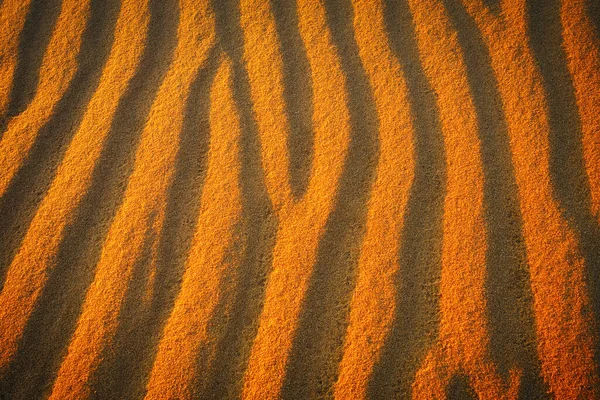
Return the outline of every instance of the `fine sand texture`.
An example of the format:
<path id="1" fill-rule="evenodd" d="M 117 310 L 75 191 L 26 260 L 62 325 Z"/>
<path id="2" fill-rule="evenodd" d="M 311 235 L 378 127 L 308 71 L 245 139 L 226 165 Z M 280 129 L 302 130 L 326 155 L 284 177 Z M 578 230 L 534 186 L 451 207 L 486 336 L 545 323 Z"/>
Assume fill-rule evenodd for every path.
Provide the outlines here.
<path id="1" fill-rule="evenodd" d="M 0 0 L 0 400 L 28 399 L 596 399 L 600 398 L 600 3 L 596 0 Z"/>

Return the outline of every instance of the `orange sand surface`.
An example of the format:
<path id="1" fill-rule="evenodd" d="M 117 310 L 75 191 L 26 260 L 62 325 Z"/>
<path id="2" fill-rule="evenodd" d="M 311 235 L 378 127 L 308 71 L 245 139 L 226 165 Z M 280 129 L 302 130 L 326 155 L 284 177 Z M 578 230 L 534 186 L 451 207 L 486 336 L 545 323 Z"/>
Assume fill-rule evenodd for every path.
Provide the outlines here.
<path id="1" fill-rule="evenodd" d="M 598 399 L 600 393 L 600 2 L 587 0 L 0 0 L 0 399 L 322 399 Z"/>

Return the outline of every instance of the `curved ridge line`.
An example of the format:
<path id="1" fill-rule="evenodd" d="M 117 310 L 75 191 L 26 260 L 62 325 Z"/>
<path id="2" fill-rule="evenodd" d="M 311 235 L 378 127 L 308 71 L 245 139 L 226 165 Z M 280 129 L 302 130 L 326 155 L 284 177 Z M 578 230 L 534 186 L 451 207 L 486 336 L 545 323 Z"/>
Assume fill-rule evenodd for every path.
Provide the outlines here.
<path id="1" fill-rule="evenodd" d="M 414 379 L 412 399 L 444 398 L 452 376 L 461 373 L 466 374 L 479 397 L 485 399 L 516 398 L 518 394 L 520 371 L 512 370 L 507 389 L 493 362 L 489 358 L 489 332 L 487 324 L 487 304 L 485 290 L 487 235 L 484 218 L 484 203 L 483 194 L 484 176 L 476 110 L 470 90 L 461 48 L 441 0 L 409 0 L 409 6 L 414 17 L 420 57 L 426 75 L 436 93 L 446 152 L 447 176 L 447 192 L 444 202 L 442 260 L 440 291 L 440 326 L 437 340 L 425 357 Z"/>
<path id="2" fill-rule="evenodd" d="M 192 398 L 192 385 L 196 373 L 198 355 L 201 349 L 211 345 L 208 341 L 208 326 L 221 296 L 221 287 L 225 274 L 238 266 L 243 250 L 237 246 L 236 227 L 240 221 L 242 207 L 239 181 L 240 177 L 239 152 L 240 125 L 233 99 L 231 74 L 232 68 L 230 60 L 223 55 L 211 89 L 210 100 L 210 144 L 206 180 L 201 197 L 201 207 L 198 218 L 197 229 L 187 261 L 181 288 L 161 337 L 159 347 L 147 387 L 146 399 L 175 398 L 181 399 Z"/>
<path id="3" fill-rule="evenodd" d="M 502 0 L 499 16 L 493 15 L 480 0 L 462 0 L 467 10 L 477 25 L 489 50 L 493 70 L 496 75 L 506 117 L 523 221 L 523 227 L 533 295 L 539 356 L 542 364 L 542 374 L 552 393 L 559 398 L 597 398 L 599 382 L 593 357 L 593 322 L 590 313 L 590 302 L 584 274 L 584 261 L 575 235 L 563 216 L 557 203 L 553 198 L 549 165 L 549 115 L 542 80 L 527 41 L 526 5 L 524 0 Z"/>
<path id="4" fill-rule="evenodd" d="M 289 158 L 286 139 L 289 132 L 288 122 L 284 113 L 282 63 L 273 18 L 268 1 L 242 0 L 241 5 L 241 20 L 244 33 L 244 55 L 248 71 L 255 116 L 258 124 L 262 150 L 262 159 L 267 189 L 279 221 L 276 243 L 273 252 L 272 271 L 268 278 L 264 305 L 244 377 L 242 398 L 274 398 L 280 395 L 289 354 L 297 326 L 300 312 L 315 261 L 317 248 L 333 204 L 348 148 L 350 128 L 344 77 L 325 19 L 325 11 L 321 1 L 300 0 L 297 4 L 300 35 L 305 45 L 310 66 L 313 85 L 313 99 L 314 155 L 307 189 L 302 199 L 294 199 L 291 194 L 288 171 Z"/>
<path id="5" fill-rule="evenodd" d="M 114 113 L 140 58 L 145 40 L 148 22 L 147 0 L 124 0 L 120 12 L 116 27 L 115 37 L 109 58 L 101 76 L 99 85 L 88 106 L 79 129 L 75 134 L 58 169 L 51 186 L 35 214 L 18 252 L 10 265 L 0 298 L 0 329 L 2 333 L 0 351 L 0 371 L 4 368 L 12 358 L 27 322 L 43 289 L 49 274 L 54 266 L 55 257 L 64 234 L 91 182 L 91 177 L 109 131 Z"/>
<path id="6" fill-rule="evenodd" d="M 7 110 L 10 99 L 10 94 L 13 83 L 14 75 L 18 60 L 18 56 L 19 36 L 25 24 L 26 18 L 30 8 L 31 0 L 24 0 L 22 1 L 3 1 L 0 7 L 0 31 L 2 34 L 2 41 L 0 41 L 0 117 L 4 116 Z"/>
<path id="7" fill-rule="evenodd" d="M 25 111 L 11 119 L 8 123 L 7 128 L 0 140 L 0 199 L 4 196 L 5 192 L 25 161 L 34 143 L 40 129 L 51 117 L 55 107 L 69 86 L 78 68 L 78 57 L 82 41 L 82 37 L 90 11 L 90 0 L 63 0 L 60 14 L 42 62 L 39 84 L 33 99 Z"/>
<path id="8" fill-rule="evenodd" d="M 366 399 L 368 384 L 373 368 L 380 356 L 385 340 L 393 322 L 396 298 L 395 277 L 401 270 L 398 259 L 404 216 L 414 175 L 414 151 L 412 119 L 408 97 L 408 91 L 401 66 L 389 47 L 383 20 L 383 5 L 381 1 L 353 0 L 354 16 L 353 24 L 360 57 L 372 87 L 379 123 L 380 156 L 369 201 L 365 234 L 359 255 L 358 276 L 351 302 L 350 321 L 347 329 L 343 355 L 339 368 L 339 378 L 335 385 L 335 399 Z"/>
<path id="9" fill-rule="evenodd" d="M 191 84 L 199 69 L 203 66 L 214 43 L 214 16 L 207 0 L 196 2 L 192 0 L 180 0 L 180 20 L 178 28 L 178 41 L 173 60 L 154 101 L 141 136 L 132 174 L 129 179 L 123 202 L 112 222 L 104 243 L 94 279 L 87 292 L 83 308 L 65 358 L 62 363 L 50 399 L 77 398 L 87 398 L 90 394 L 90 380 L 102 359 L 103 352 L 109 347 L 117 329 L 119 312 L 125 296 L 134 265 L 143 247 L 144 239 L 150 231 L 153 239 L 152 247 L 156 247 L 163 226 L 166 203 L 166 193 L 171 182 L 183 119 L 183 113 Z"/>
<path id="10" fill-rule="evenodd" d="M 568 61 L 567 65 L 573 80 L 577 105 L 581 122 L 582 140 L 585 164 L 591 193 L 591 210 L 598 223 L 600 223 L 600 91 L 600 42 L 595 33 L 594 28 L 585 8 L 585 0 L 562 0 L 560 13 L 563 30 L 563 46 L 566 50 Z"/>

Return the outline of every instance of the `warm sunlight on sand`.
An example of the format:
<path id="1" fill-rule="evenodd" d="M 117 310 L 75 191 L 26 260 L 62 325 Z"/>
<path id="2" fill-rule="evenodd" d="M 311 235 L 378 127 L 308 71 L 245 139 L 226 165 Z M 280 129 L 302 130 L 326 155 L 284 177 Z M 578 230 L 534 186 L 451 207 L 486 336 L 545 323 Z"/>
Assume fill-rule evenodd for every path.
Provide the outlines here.
<path id="1" fill-rule="evenodd" d="M 600 119 L 600 4 L 579 0 L 0 0 L 0 399 L 146 398 L 151 399 L 233 398 L 592 399 L 600 397 Z"/>

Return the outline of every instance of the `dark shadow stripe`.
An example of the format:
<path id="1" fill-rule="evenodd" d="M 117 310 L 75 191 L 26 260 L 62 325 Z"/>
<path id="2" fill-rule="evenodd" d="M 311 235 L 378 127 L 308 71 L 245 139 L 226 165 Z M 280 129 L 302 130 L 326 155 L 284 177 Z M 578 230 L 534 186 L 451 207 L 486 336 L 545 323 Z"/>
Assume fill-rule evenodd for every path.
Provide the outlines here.
<path id="1" fill-rule="evenodd" d="M 560 18 L 560 4 L 558 0 L 529 0 L 529 30 L 530 44 L 542 76 L 549 111 L 550 133 L 550 171 L 555 197 L 570 226 L 574 229 L 584 258 L 592 309 L 595 315 L 596 325 L 593 329 L 597 336 L 600 314 L 600 227 L 591 212 L 591 196 L 585 168 L 582 145 L 582 135 L 572 80 L 567 67 L 566 56 L 562 47 L 562 30 Z M 597 370 L 600 365 L 600 347 L 597 339 L 595 345 L 595 360 Z"/>
<path id="2" fill-rule="evenodd" d="M 175 1 L 150 0 L 151 14 L 147 42 L 136 73 L 118 107 L 104 148 L 93 175 L 91 187 L 84 197 L 72 224 L 67 227 L 64 240 L 60 247 L 55 268 L 50 275 L 33 314 L 26 328 L 21 346 L 6 380 L 11 398 L 37 398 L 49 392 L 76 326 L 87 289 L 94 277 L 95 269 L 108 228 L 122 200 L 128 177 L 132 170 L 137 143 L 151 104 L 162 78 L 168 67 L 176 40 L 176 28 L 177 10 Z M 95 32 L 105 38 L 113 36 L 107 32 Z M 105 7 L 107 0 L 97 0 L 101 7 Z M 118 10 L 118 1 L 113 4 Z"/>
<path id="3" fill-rule="evenodd" d="M 154 282 L 150 304 L 143 302 L 149 280 L 150 266 L 150 254 L 145 260 L 141 259 L 138 267 L 131 279 L 119 319 L 119 325 L 108 360 L 103 366 L 97 386 L 100 398 L 140 398 L 144 396 L 147 383 L 166 321 L 169 316 L 180 288 L 184 269 L 196 228 L 202 188 L 204 183 L 209 136 L 208 116 L 210 88 L 218 65 L 214 47 L 204 67 L 199 71 L 190 89 L 190 94 L 186 107 L 184 121 L 172 185 L 169 189 L 164 227 L 160 237 Z"/>
<path id="4" fill-rule="evenodd" d="M 312 119 L 313 109 L 312 102 L 313 98 L 310 66 L 307 57 L 305 47 L 298 28 L 298 18 L 294 0 L 272 0 L 271 5 L 283 60 L 284 97 L 289 125 L 289 133 L 288 140 L 290 184 L 292 192 L 296 198 L 301 198 L 307 188 L 313 156 L 314 136 Z"/>
<path id="5" fill-rule="evenodd" d="M 203 346 L 196 358 L 196 368 L 192 390 L 192 398 L 214 398 L 214 393 L 211 392 L 212 379 L 217 368 L 215 365 L 226 360 L 220 360 L 215 357 L 221 349 L 220 346 L 227 334 L 231 334 L 229 327 L 230 322 L 237 323 L 231 320 L 230 312 L 238 299 L 237 288 L 241 286 L 243 282 L 239 282 L 239 275 L 236 267 L 225 271 L 219 283 L 219 298 L 207 327 L 207 337 L 210 338 L 209 342 L 209 346 Z M 247 240 L 244 236 L 245 227 L 243 221 L 239 221 L 233 229 L 232 234 L 234 238 L 231 245 L 226 251 L 227 257 L 232 257 L 237 260 L 242 253 L 241 248 L 246 245 Z M 216 343 L 211 338 L 217 338 Z M 242 384 L 241 380 L 237 384 Z"/>
<path id="6" fill-rule="evenodd" d="M 600 39 L 600 2 L 596 0 L 586 0 L 586 8 L 589 16 L 595 29 L 595 34 L 597 39 Z M 569 0 L 564 0 L 567 1 Z"/>
<path id="7" fill-rule="evenodd" d="M 479 30 L 459 0 L 443 0 L 450 19 L 455 29 L 467 69 L 467 76 L 477 115 L 484 175 L 484 201 L 487 239 L 486 268 L 486 280 L 487 316 L 489 323 L 491 361 L 498 367 L 503 378 L 508 382 L 510 369 L 516 367 L 524 369 L 520 391 L 523 398 L 542 398 L 547 390 L 541 377 L 540 363 L 537 354 L 534 310 L 524 238 L 522 234 L 523 224 L 520 210 L 518 189 L 514 172 L 506 122 L 496 78 L 492 69 L 490 56 Z"/>
<path id="8" fill-rule="evenodd" d="M 231 58 L 233 65 L 233 95 L 236 108 L 239 112 L 241 133 L 240 141 L 241 173 L 240 179 L 241 183 L 244 231 L 242 237 L 246 244 L 246 248 L 242 263 L 235 273 L 236 293 L 232 294 L 231 304 L 228 308 L 229 318 L 223 335 L 218 342 L 214 364 L 199 381 L 198 390 L 201 398 L 211 398 L 216 399 L 240 397 L 244 374 L 248 361 L 252 344 L 257 333 L 259 320 L 263 305 L 267 277 L 271 270 L 272 254 L 277 228 L 277 222 L 266 190 L 262 166 L 257 124 L 253 115 L 249 79 L 243 58 L 244 44 L 240 20 L 239 0 L 213 0 L 212 4 L 215 11 L 217 24 L 217 36 L 222 49 Z M 217 312 L 224 306 L 220 304 Z"/>
<path id="9" fill-rule="evenodd" d="M 477 394 L 473 389 L 469 382 L 469 378 L 464 375 L 455 375 L 450 381 L 446 393 L 448 399 L 473 400 L 477 400 L 478 398 Z"/>
<path id="10" fill-rule="evenodd" d="M 501 0 L 483 0 L 483 2 L 488 9 L 497 16 L 500 13 L 501 9 Z"/>
<path id="11" fill-rule="evenodd" d="M 78 129 L 86 107 L 99 81 L 102 69 L 107 58 L 113 39 L 113 31 L 116 21 L 118 6 L 116 2 L 112 4 L 98 0 L 92 0 L 86 27 L 82 37 L 81 51 L 78 57 L 78 68 L 67 90 L 56 106 L 53 114 L 45 125 L 41 127 L 28 156 L 10 184 L 0 202 L 0 235 L 0 284 L 3 285 L 7 269 L 25 234 L 30 223 L 54 176 L 56 170 L 72 137 Z"/>
<path id="12" fill-rule="evenodd" d="M 380 361 L 375 366 L 369 388 L 370 398 L 409 398 L 414 377 L 427 351 L 437 338 L 439 321 L 438 308 L 439 284 L 441 268 L 442 234 L 443 227 L 442 222 L 446 182 L 446 171 L 444 143 L 435 96 L 421 66 L 412 17 L 406 0 L 386 0 L 384 16 L 390 44 L 403 69 L 409 94 L 415 132 L 415 175 L 407 206 L 399 256 L 400 269 L 397 278 L 397 307 L 391 332 L 385 344 Z"/>
<path id="13" fill-rule="evenodd" d="M 93 372 L 90 382 L 93 386 L 94 396 L 99 399 L 117 399 L 134 397 L 123 397 L 125 389 L 132 383 L 132 370 L 129 357 L 135 357 L 137 348 L 136 343 L 132 343 L 134 348 L 126 348 L 123 343 L 127 341 L 127 334 L 135 334 L 145 316 L 131 302 L 136 302 L 139 307 L 145 291 L 145 286 L 148 282 L 149 270 L 152 253 L 152 243 L 157 240 L 156 233 L 148 228 L 144 235 L 144 241 L 138 257 L 132 269 L 131 279 L 127 288 L 124 301 L 119 314 L 119 321 L 117 331 L 111 344 L 102 355 L 102 361 L 98 369 Z M 155 211 L 149 219 L 148 226 L 152 226 L 157 215 Z M 113 368 L 118 361 L 123 362 L 117 369 Z M 143 341 L 147 338 L 140 337 L 139 340 Z"/>
<path id="14" fill-rule="evenodd" d="M 32 149 L 29 157 L 9 187 L 4 198 L 0 202 L 0 231 L 5 232 L 0 240 L 0 247 L 2 251 L 2 284 L 11 261 L 19 246 L 40 203 L 48 190 L 57 168 L 72 137 L 79 127 L 86 107 L 99 81 L 102 69 L 107 58 L 114 38 L 113 33 L 118 14 L 118 1 L 92 0 L 90 13 L 82 40 L 81 52 L 78 58 L 78 69 L 67 91 L 58 104 L 48 123 L 42 127 Z M 2 388 L 0 392 L 11 393 L 11 397 L 22 398 L 36 398 L 48 388 L 48 375 L 53 358 L 44 356 L 52 352 L 56 339 L 51 335 L 52 329 L 67 317 L 59 310 L 53 307 L 42 308 L 46 313 L 41 313 L 39 309 L 34 311 L 25 329 L 23 338 L 10 370 L 0 384 Z M 45 289 L 39 302 L 40 306 L 44 300 Z M 47 325 L 41 321 L 51 319 Z M 66 283 L 60 282 L 63 289 Z M 65 281 L 69 281 L 70 277 L 65 277 Z"/>
<path id="15" fill-rule="evenodd" d="M 361 242 L 364 233 L 368 198 L 379 154 L 377 130 L 377 117 L 369 81 L 363 69 L 353 31 L 353 12 L 349 0 L 326 0 L 324 4 L 332 41 L 336 48 L 345 80 L 351 129 L 348 153 L 338 185 L 338 193 L 317 252 L 317 259 L 300 316 L 297 330 L 291 351 L 282 392 L 282 397 L 297 399 L 331 396 L 338 373 L 338 366 L 343 355 L 343 343 L 347 328 L 352 294 Z"/>
<path id="16" fill-rule="evenodd" d="M 25 23 L 19 37 L 18 60 L 14 74 L 7 112 L 8 117 L 16 116 L 24 110 L 33 98 L 39 82 L 39 74 L 43 58 L 61 10 L 62 0 L 31 0 L 30 6 Z"/>

